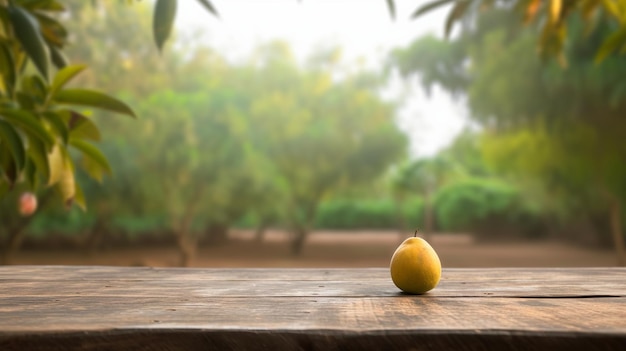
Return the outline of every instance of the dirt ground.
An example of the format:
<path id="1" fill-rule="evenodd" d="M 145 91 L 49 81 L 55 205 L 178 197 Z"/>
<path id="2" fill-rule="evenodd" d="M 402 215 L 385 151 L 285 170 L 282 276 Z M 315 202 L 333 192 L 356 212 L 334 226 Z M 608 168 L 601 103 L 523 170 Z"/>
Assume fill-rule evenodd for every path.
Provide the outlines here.
<path id="1" fill-rule="evenodd" d="M 290 253 L 287 234 L 279 231 L 271 231 L 267 233 L 264 241 L 259 243 L 254 240 L 253 233 L 248 231 L 234 231 L 230 233 L 228 242 L 218 246 L 200 248 L 192 264 L 195 267 L 387 267 L 392 254 L 401 241 L 412 234 L 400 235 L 396 232 L 372 231 L 333 232 L 329 231 L 320 231 L 311 233 L 301 256 L 295 257 Z M 495 243 L 476 243 L 470 235 L 456 234 L 435 234 L 430 242 L 438 253 L 444 267 L 555 267 L 614 266 L 616 261 L 612 251 L 586 248 L 559 242 L 542 241 Z M 94 253 L 78 251 L 21 251 L 14 260 L 13 264 L 150 266 L 159 267 L 176 266 L 178 255 L 174 248 L 149 247 L 108 250 Z"/>

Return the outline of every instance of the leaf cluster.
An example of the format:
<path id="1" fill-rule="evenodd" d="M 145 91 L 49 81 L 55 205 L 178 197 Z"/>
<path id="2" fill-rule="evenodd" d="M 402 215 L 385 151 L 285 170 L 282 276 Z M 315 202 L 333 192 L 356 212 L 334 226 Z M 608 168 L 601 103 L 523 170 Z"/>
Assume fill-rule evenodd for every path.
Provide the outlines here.
<path id="1" fill-rule="evenodd" d="M 542 57 L 557 57 L 563 66 L 567 62 L 564 52 L 568 31 L 567 20 L 577 15 L 584 20 L 588 29 L 592 29 L 600 18 L 611 18 L 616 25 L 612 33 L 606 36 L 600 48 L 596 51 L 595 58 L 596 62 L 600 62 L 610 54 L 618 52 L 626 54 L 626 0 L 436 0 L 425 4 L 416 9 L 411 17 L 416 18 L 447 5 L 451 5 L 445 24 L 445 36 L 449 37 L 453 26 L 457 23 L 467 23 L 467 19 L 475 21 L 486 10 L 497 8 L 504 9 L 515 14 L 519 22 L 529 26 L 536 25 L 540 30 L 538 45 L 539 52 Z"/>
<path id="2" fill-rule="evenodd" d="M 10 190 L 19 182 L 26 182 L 33 191 L 41 186 L 56 186 L 65 203 L 69 205 L 75 202 L 81 207 L 85 206 L 82 190 L 75 180 L 75 163 L 69 153 L 72 148 L 81 155 L 81 164 L 95 179 L 101 179 L 104 174 L 111 174 L 111 169 L 105 157 L 91 142 L 100 140 L 100 134 L 95 124 L 80 108 L 84 107 L 95 108 L 133 116 L 134 112 L 124 103 L 110 96 L 94 90 L 70 88 L 66 86 L 87 67 L 83 65 L 68 65 L 61 52 L 68 40 L 68 31 L 54 16 L 65 9 L 59 1 L 24 1 L 11 2 L 0 6 L 0 69 L 3 78 L 0 83 L 0 194 Z"/>
<path id="3" fill-rule="evenodd" d="M 63 21 L 67 9 L 63 1 L 51 0 L 14 0 L 0 2 L 0 96 L 0 197 L 19 183 L 26 182 L 31 192 L 43 187 L 55 186 L 66 206 L 76 203 L 85 209 L 84 192 L 76 181 L 76 162 L 73 154 L 78 153 L 80 165 L 96 181 L 112 171 L 107 159 L 93 142 L 100 141 L 101 135 L 97 126 L 84 108 L 93 108 L 135 117 L 133 110 L 125 103 L 100 91 L 66 87 L 87 67 L 83 65 L 70 65 L 64 53 L 71 36 Z M 177 1 L 158 0 L 155 5 L 154 36 L 157 44 L 160 49 L 170 33 Z M 216 11 L 209 1 L 201 0 L 201 4 L 211 12 L 217 15 Z"/>

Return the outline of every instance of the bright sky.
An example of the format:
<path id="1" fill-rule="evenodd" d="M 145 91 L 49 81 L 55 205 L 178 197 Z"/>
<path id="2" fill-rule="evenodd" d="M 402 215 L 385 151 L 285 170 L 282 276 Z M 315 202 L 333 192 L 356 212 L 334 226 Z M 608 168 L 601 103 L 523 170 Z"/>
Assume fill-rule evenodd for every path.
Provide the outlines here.
<path id="1" fill-rule="evenodd" d="M 220 19 L 215 19 L 195 0 L 180 0 L 176 25 L 179 30 L 186 34 L 202 30 L 202 40 L 206 45 L 217 48 L 223 55 L 234 59 L 244 56 L 260 43 L 278 39 L 288 41 L 298 58 L 304 58 L 318 46 L 339 45 L 343 50 L 344 57 L 348 63 L 358 59 L 364 60 L 368 67 L 378 67 L 389 50 L 407 45 L 415 38 L 430 33 L 441 36 L 447 10 L 438 11 L 416 20 L 409 20 L 410 15 L 422 1 L 396 0 L 398 19 L 391 21 L 385 0 L 211 0 L 220 14 Z M 411 138 L 411 154 L 415 156 L 431 155 L 448 144 L 465 125 L 466 121 L 464 109 L 460 104 L 452 101 L 444 92 L 436 91 L 428 98 L 413 85 L 410 102 L 399 112 L 398 122 Z M 399 92 L 405 88 L 396 84 L 393 90 Z"/>

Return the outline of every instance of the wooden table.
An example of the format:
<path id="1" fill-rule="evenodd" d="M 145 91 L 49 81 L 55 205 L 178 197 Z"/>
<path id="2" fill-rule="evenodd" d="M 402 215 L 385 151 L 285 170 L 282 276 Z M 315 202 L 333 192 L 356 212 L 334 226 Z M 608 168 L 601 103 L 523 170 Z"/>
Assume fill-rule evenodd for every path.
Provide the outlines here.
<path id="1" fill-rule="evenodd" d="M 0 266 L 0 350 L 221 350 L 240 349 L 263 350 L 355 350 L 370 349 L 393 350 L 487 350 L 498 349 L 521 350 L 626 350 L 626 268 L 544 269 L 445 269 L 439 286 L 428 294 L 415 296 L 401 294 L 393 284 L 386 269 L 178 269 L 50 266 Z"/>

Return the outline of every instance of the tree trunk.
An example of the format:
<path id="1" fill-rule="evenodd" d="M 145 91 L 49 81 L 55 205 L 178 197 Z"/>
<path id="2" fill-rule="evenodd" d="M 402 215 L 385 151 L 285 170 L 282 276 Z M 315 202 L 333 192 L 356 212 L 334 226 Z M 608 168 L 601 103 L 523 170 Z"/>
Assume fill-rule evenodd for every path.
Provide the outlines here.
<path id="1" fill-rule="evenodd" d="M 189 267 L 192 261 L 195 256 L 196 251 L 196 247 L 195 240 L 189 236 L 188 232 L 176 231 L 176 238 L 177 246 L 179 253 L 179 267 Z"/>
<path id="2" fill-rule="evenodd" d="M 25 233 L 25 225 L 24 225 L 17 228 L 9 229 L 8 233 L 9 235 L 6 246 L 3 251 L 2 259 L 0 263 L 3 265 L 7 265 L 12 264 L 14 258 L 20 247 L 24 237 Z"/>
<path id="3" fill-rule="evenodd" d="M 191 211 L 188 211 L 186 215 L 182 219 L 177 229 L 175 229 L 176 241 L 180 256 L 179 266 L 184 267 L 189 267 L 193 258 L 194 258 L 197 247 L 197 240 L 191 236 L 190 229 L 193 217 Z"/>
<path id="4" fill-rule="evenodd" d="M 26 233 L 26 229 L 36 214 L 33 215 L 19 218 L 16 223 L 13 224 L 4 228 L 8 235 L 6 246 L 0 253 L 3 257 L 0 257 L 0 264 L 6 265 L 11 264 L 14 257 L 19 250 Z M 53 192 L 47 191 L 39 200 L 39 211 L 45 208 L 50 200 Z"/>
<path id="5" fill-rule="evenodd" d="M 176 241 L 180 256 L 180 260 L 179 265 L 182 267 L 189 267 L 196 253 L 199 240 L 190 233 L 191 228 L 197 207 L 202 199 L 204 188 L 203 186 L 197 191 L 195 192 L 193 198 L 190 199 L 182 217 L 179 221 L 176 215 L 174 216 L 173 223 L 173 227 L 176 237 Z"/>
<path id="6" fill-rule="evenodd" d="M 213 222 L 206 227 L 205 234 L 205 243 L 209 245 L 217 245 L 225 243 L 228 239 L 228 235 L 230 227 L 230 224 L 221 222 Z"/>
<path id="7" fill-rule="evenodd" d="M 291 250 L 292 248 L 292 255 L 297 256 L 301 255 L 304 245 L 308 231 L 306 228 L 298 226 L 299 227 L 295 228 L 293 233 L 294 237 L 292 241 Z"/>
<path id="8" fill-rule="evenodd" d="M 264 222 L 261 222 L 257 227 L 255 233 L 255 241 L 258 243 L 262 243 L 264 240 L 265 233 L 268 225 Z"/>
<path id="9" fill-rule="evenodd" d="M 301 253 L 303 248 L 307 237 L 310 230 L 313 228 L 319 199 L 315 199 L 315 200 L 309 203 L 309 205 L 305 208 L 303 224 L 296 224 L 294 231 L 294 238 L 292 244 L 292 253 L 298 257 Z"/>
<path id="10" fill-rule="evenodd" d="M 613 196 L 610 207 L 610 215 L 611 231 L 615 247 L 617 259 L 617 266 L 626 266 L 626 254 L 624 244 L 624 238 L 622 229 L 621 218 L 621 205 L 620 200 Z"/>
<path id="11" fill-rule="evenodd" d="M 106 218 L 98 218 L 95 224 L 88 234 L 84 240 L 84 246 L 87 251 L 91 254 L 95 253 L 101 249 L 103 241 L 105 236 L 108 231 L 107 224 L 110 220 L 108 217 Z"/>

